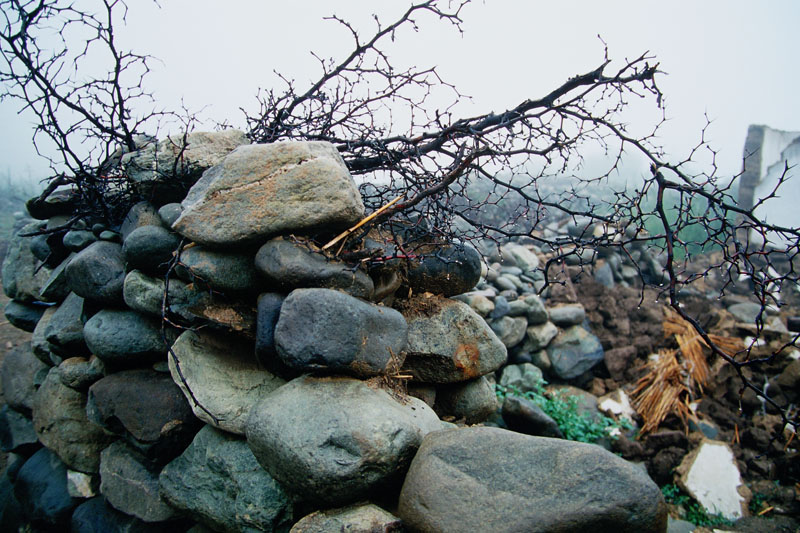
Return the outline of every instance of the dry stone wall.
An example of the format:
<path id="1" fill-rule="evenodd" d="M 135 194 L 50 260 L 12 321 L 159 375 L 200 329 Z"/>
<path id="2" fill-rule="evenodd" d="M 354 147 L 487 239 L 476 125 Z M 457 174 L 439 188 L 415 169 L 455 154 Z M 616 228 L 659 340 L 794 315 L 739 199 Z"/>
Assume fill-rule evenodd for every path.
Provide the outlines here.
<path id="1" fill-rule="evenodd" d="M 319 242 L 358 222 L 365 214 L 358 190 L 334 147 L 320 142 L 248 145 L 241 133 L 231 131 L 190 135 L 187 150 L 174 152 L 175 139 L 152 143 L 123 158 L 130 176 L 150 201 L 135 204 L 119 228 L 87 223 L 42 239 L 22 235 L 55 226 L 71 213 L 71 192 L 59 191 L 49 201 L 29 203 L 30 219 L 21 220 L 3 268 L 4 292 L 13 299 L 5 311 L 10 322 L 33 333 L 31 344 L 7 355 L 1 373 L 7 405 L 0 414 L 1 443 L 13 460 L 0 485 L 2 529 L 29 522 L 44 530 L 85 532 L 186 530 L 199 531 L 427 531 L 578 531 L 600 523 L 605 530 L 665 531 L 667 513 L 659 491 L 645 473 L 602 448 L 493 428 L 464 428 L 498 415 L 494 374 L 503 368 L 503 383 L 525 390 L 539 366 L 566 380 L 580 375 L 603 359 L 602 346 L 585 330 L 580 306 L 548 310 L 525 277 L 537 267 L 537 256 L 523 246 L 508 248 L 506 270 L 488 272 L 475 249 L 452 244 L 409 265 L 396 259 L 371 270 L 320 251 Z M 483 276 L 517 295 L 488 298 L 479 290 L 466 294 Z M 375 232 L 363 244 L 390 257 L 394 243 Z M 175 152 L 182 154 L 177 176 L 162 172 Z M 176 197 L 179 182 L 194 184 L 184 198 Z M 547 426 L 527 433 L 559 436 Z M 506 367 L 511 348 L 519 364 Z"/>

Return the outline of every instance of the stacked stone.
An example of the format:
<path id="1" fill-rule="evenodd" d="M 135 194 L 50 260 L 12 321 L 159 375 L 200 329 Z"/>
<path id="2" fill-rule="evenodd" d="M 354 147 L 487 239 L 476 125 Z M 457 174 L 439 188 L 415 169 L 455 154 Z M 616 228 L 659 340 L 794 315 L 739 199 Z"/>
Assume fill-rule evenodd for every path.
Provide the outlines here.
<path id="1" fill-rule="evenodd" d="M 450 297 L 472 288 L 480 277 L 480 256 L 465 245 L 451 245 L 411 264 L 395 261 L 369 272 L 320 251 L 310 237 L 335 234 L 361 220 L 365 211 L 356 187 L 334 146 L 319 142 L 248 145 L 241 133 L 229 130 L 215 134 L 191 134 L 188 149 L 175 151 L 176 139 L 153 143 L 121 158 L 134 184 L 154 201 L 136 204 L 118 229 L 89 224 L 28 239 L 21 235 L 64 224 L 75 206 L 69 191 L 29 204 L 30 214 L 40 220 L 22 224 L 3 268 L 4 291 L 14 300 L 5 310 L 10 322 L 33 331 L 31 344 L 7 355 L 1 372 L 8 406 L 2 413 L 3 449 L 15 454 L 0 486 L 3 528 L 28 519 L 38 527 L 82 532 L 174 530 L 198 525 L 216 531 L 389 531 L 398 527 L 429 531 L 488 529 L 497 530 L 576 531 L 596 522 L 637 531 L 664 531 L 666 516 L 660 493 L 644 473 L 600 448 L 527 436 L 496 428 L 460 428 L 442 419 L 474 425 L 498 409 L 489 377 L 507 361 L 506 345 L 471 307 Z M 376 234 L 367 244 L 382 249 L 392 244 Z M 182 200 L 179 184 L 194 184 Z M 410 378 L 408 396 L 397 385 Z M 554 476 L 552 462 L 566 465 Z"/>

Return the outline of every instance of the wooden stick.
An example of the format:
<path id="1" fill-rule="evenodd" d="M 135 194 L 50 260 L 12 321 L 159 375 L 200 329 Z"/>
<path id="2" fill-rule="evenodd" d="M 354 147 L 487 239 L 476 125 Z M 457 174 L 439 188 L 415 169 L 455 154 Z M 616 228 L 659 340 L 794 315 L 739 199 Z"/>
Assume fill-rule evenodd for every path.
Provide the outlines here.
<path id="1" fill-rule="evenodd" d="M 340 234 L 322 247 L 322 250 L 326 250 L 347 237 L 361 227 L 388 209 L 404 197 L 399 196 L 360 221 L 360 222 Z"/>

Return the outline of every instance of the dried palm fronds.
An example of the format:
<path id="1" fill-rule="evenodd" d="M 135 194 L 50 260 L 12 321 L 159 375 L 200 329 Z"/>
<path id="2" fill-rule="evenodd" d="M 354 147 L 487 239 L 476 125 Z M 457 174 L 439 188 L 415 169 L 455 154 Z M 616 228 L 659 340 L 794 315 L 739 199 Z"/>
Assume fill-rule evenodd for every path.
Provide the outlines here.
<path id="1" fill-rule="evenodd" d="M 666 417 L 671 413 L 676 413 L 685 423 L 691 413 L 687 403 L 690 393 L 685 379 L 684 370 L 677 358 L 676 350 L 662 350 L 647 365 L 648 373 L 637 382 L 636 387 L 632 394 L 633 405 L 644 421 L 640 434 L 644 435 L 656 430 Z"/>

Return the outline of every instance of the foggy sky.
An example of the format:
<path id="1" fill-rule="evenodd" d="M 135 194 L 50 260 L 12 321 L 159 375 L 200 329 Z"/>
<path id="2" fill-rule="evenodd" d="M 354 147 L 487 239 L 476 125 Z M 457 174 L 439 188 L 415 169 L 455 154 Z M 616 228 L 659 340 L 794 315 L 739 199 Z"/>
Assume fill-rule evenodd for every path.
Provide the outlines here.
<path id="1" fill-rule="evenodd" d="M 798 85 L 797 53 L 800 49 L 800 36 L 795 27 L 800 20 L 800 3 L 792 0 L 761 2 L 731 0 L 677 1 L 567 1 L 557 2 L 488 0 L 475 2 L 464 9 L 464 36 L 430 17 L 419 16 L 420 32 L 402 31 L 387 48 L 396 66 L 437 66 L 441 76 L 473 100 L 460 102 L 463 115 L 505 110 L 528 98 L 539 98 L 571 77 L 597 67 L 603 61 L 603 45 L 597 34 L 608 44 L 610 58 L 621 61 L 649 51 L 667 74 L 658 82 L 666 97 L 668 122 L 662 130 L 660 140 L 674 159 L 683 158 L 697 142 L 707 114 L 713 122 L 706 136 L 720 153 L 717 160 L 722 174 L 733 174 L 741 170 L 741 155 L 748 124 L 756 123 L 787 130 L 800 130 L 800 111 L 795 94 Z M 205 117 L 244 128 L 240 106 L 254 111 L 256 90 L 274 85 L 273 68 L 305 85 L 318 77 L 318 66 L 309 49 L 324 57 L 342 57 L 353 48 L 348 32 L 321 17 L 334 13 L 350 21 L 366 36 L 375 28 L 370 16 L 374 11 L 388 24 L 408 5 L 402 1 L 313 0 L 288 2 L 187 0 L 161 0 L 161 9 L 143 0 L 131 1 L 126 27 L 119 31 L 121 45 L 160 58 L 146 84 L 164 108 L 177 108 L 182 100 L 191 109 L 202 109 Z M 30 147 L 31 118 L 16 115 L 16 102 L 0 102 L 0 173 L 47 175 L 47 167 Z M 639 106 L 626 116 L 633 129 L 652 126 L 652 116 L 639 116 Z"/>

